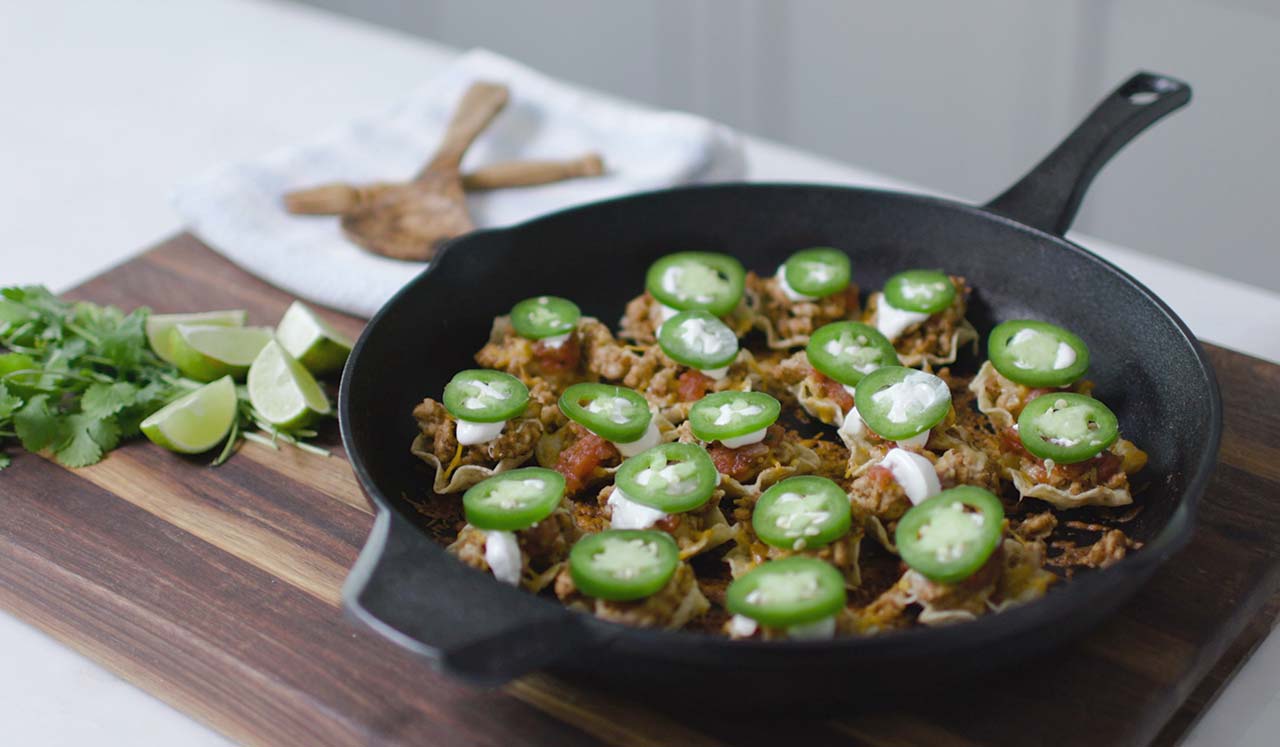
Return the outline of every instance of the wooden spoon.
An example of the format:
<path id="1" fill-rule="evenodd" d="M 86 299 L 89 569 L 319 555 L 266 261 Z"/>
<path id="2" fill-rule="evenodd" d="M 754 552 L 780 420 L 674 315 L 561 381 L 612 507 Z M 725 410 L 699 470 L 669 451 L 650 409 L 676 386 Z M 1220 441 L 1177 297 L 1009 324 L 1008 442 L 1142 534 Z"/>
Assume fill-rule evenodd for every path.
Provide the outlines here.
<path id="1" fill-rule="evenodd" d="M 502 188 L 534 186 L 576 178 L 598 176 L 603 173 L 603 161 L 598 153 L 589 153 L 577 158 L 559 161 L 550 160 L 511 161 L 480 168 L 461 177 L 463 189 L 468 192 Z M 314 215 L 341 215 L 367 205 L 398 184 L 390 181 L 363 185 L 333 183 L 290 192 L 284 196 L 285 207 L 290 213 Z"/>
<path id="2" fill-rule="evenodd" d="M 441 242 L 475 229 L 467 210 L 459 168 L 466 150 L 508 102 L 508 91 L 505 86 L 491 83 L 475 83 L 465 93 L 434 156 L 412 181 L 394 185 L 341 216 L 341 226 L 350 240 L 369 251 L 398 259 L 422 261 L 431 259 Z"/>

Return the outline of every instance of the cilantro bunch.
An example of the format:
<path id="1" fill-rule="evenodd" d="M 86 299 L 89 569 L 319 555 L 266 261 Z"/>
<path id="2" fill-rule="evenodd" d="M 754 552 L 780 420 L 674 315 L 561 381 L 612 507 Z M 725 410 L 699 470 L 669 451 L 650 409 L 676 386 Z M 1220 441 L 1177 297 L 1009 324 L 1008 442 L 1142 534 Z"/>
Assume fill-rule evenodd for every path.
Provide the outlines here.
<path id="1" fill-rule="evenodd" d="M 0 288 L 0 470 L 9 465 L 11 457 L 2 449 L 15 438 L 29 452 L 49 450 L 60 464 L 77 468 L 95 463 L 125 439 L 139 436 L 141 421 L 171 401 L 202 385 L 182 376 L 175 367 L 156 356 L 147 343 L 144 326 L 150 310 L 142 307 L 127 313 L 115 307 L 62 300 L 42 286 Z M 262 423 L 241 391 L 240 417 L 216 463 L 230 456 L 239 438 L 248 437 L 272 443 L 281 440 L 316 452 L 327 453 L 299 441 L 316 434 L 312 431 L 282 432 Z M 245 427 L 256 425 L 266 431 L 267 436 L 245 432 Z"/>

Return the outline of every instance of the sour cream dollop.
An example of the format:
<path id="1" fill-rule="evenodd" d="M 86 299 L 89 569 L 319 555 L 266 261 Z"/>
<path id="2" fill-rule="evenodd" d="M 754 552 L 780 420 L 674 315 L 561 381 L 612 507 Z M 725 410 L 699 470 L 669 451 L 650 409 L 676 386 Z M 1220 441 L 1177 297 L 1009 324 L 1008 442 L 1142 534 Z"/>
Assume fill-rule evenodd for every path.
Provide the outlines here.
<path id="1" fill-rule="evenodd" d="M 775 277 L 783 293 L 790 301 L 795 302 L 814 301 L 820 297 L 800 293 L 790 286 L 786 278 L 785 267 L 785 263 L 779 266 Z"/>
<path id="2" fill-rule="evenodd" d="M 509 531 L 489 530 L 485 532 L 485 560 L 495 578 L 510 585 L 519 585 L 523 562 L 521 553 L 515 533 Z"/>
<path id="3" fill-rule="evenodd" d="M 618 529 L 647 529 L 659 521 L 667 517 L 667 513 L 633 501 L 627 497 L 623 491 L 615 485 L 607 503 L 611 508 L 611 528 Z"/>
<path id="4" fill-rule="evenodd" d="M 790 626 L 786 630 L 787 637 L 796 640 L 825 640 L 832 639 L 835 634 L 837 621 L 835 615 L 812 622 Z"/>
<path id="5" fill-rule="evenodd" d="M 880 461 L 878 465 L 888 468 L 896 481 L 902 488 L 914 506 L 941 492 L 941 485 L 935 469 L 930 461 L 923 456 L 900 448 L 894 448 Z"/>
<path id="6" fill-rule="evenodd" d="M 564 333 L 564 334 L 547 337 L 540 339 L 539 342 L 546 347 L 552 349 L 559 349 L 568 341 L 572 333 Z"/>
<path id="7" fill-rule="evenodd" d="M 631 442 L 611 442 L 624 458 L 632 457 L 657 445 L 661 439 L 661 434 L 655 421 L 651 420 L 646 432 L 638 440 Z"/>
<path id="8" fill-rule="evenodd" d="M 498 437 L 503 431 L 507 421 L 489 422 L 482 423 L 458 419 L 456 425 L 456 438 L 460 444 L 466 446 L 485 443 Z"/>
<path id="9" fill-rule="evenodd" d="M 891 305 L 885 296 L 881 294 L 878 299 L 875 323 L 876 328 L 891 341 L 895 341 L 909 326 L 926 321 L 931 315 L 927 313 L 900 309 Z"/>

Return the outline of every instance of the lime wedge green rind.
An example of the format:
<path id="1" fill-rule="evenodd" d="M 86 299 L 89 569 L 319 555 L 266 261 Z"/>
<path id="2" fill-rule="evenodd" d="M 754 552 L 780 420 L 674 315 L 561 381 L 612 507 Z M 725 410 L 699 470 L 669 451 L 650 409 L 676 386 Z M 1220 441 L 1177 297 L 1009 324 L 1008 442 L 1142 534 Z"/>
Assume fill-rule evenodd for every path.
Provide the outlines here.
<path id="1" fill-rule="evenodd" d="M 181 453 L 194 454 L 211 450 L 225 439 L 237 415 L 238 405 L 235 384 L 230 376 L 225 376 L 172 402 L 146 418 L 141 424 L 141 430 L 149 440 L 167 449 Z"/>
<path id="2" fill-rule="evenodd" d="M 290 355 L 278 341 L 274 340 L 265 345 L 249 369 L 247 387 L 250 401 L 260 416 L 269 423 L 283 429 L 299 427 L 331 412 L 331 405 L 325 393 L 312 374 L 298 361 Z"/>
<path id="3" fill-rule="evenodd" d="M 176 364 L 172 356 L 168 333 L 178 324 L 191 324 L 242 327 L 247 323 L 247 312 L 243 310 L 221 310 L 196 313 L 149 315 L 145 324 L 145 332 L 149 345 L 156 355 L 167 362 Z"/>
<path id="4" fill-rule="evenodd" d="M 251 363 L 266 344 L 272 340 L 273 332 L 269 327 L 237 327 L 179 324 L 170 329 L 169 344 L 174 363 L 185 376 L 201 381 L 210 381 L 228 375 L 239 379 L 245 375 Z"/>
<path id="5" fill-rule="evenodd" d="M 318 375 L 340 369 L 345 363 L 353 345 L 352 341 L 300 301 L 294 301 L 285 313 L 277 327 L 276 336 L 286 351 L 310 371 Z"/>

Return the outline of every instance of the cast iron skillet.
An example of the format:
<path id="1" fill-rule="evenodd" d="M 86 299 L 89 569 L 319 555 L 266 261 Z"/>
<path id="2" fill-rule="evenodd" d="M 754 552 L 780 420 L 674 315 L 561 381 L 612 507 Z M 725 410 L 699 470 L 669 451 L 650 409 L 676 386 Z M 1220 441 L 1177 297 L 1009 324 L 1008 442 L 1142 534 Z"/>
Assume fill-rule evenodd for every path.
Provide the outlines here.
<path id="1" fill-rule="evenodd" d="M 1063 238 L 1090 181 L 1103 164 L 1141 130 L 1191 99 L 1188 85 L 1164 76 L 1141 72 L 1108 96 L 1066 140 L 1018 183 L 983 208 L 890 191 L 796 184 L 729 184 L 657 191 L 574 208 L 507 229 L 479 231 L 459 239 L 375 315 L 353 350 L 341 383 L 340 414 L 344 444 L 359 481 L 378 511 L 375 527 L 344 589 L 345 606 L 357 619 L 452 674 L 477 684 L 497 684 L 538 668 L 640 694 L 649 702 L 696 703 L 701 707 L 812 706 L 861 697 L 867 687 L 882 692 L 919 686 L 1018 660 L 1080 634 L 1127 598 L 1190 537 L 1196 504 L 1214 463 L 1220 432 L 1220 400 L 1213 371 L 1192 334 L 1163 302 L 1124 272 Z M 425 396 L 438 397 L 453 372 L 475 366 L 471 356 L 486 341 L 492 319 L 531 294 L 570 296 L 589 314 L 614 323 L 628 300 L 643 291 L 644 270 L 659 256 L 680 249 L 729 252 L 755 271 L 771 274 L 789 252 L 814 244 L 841 247 L 852 256 L 855 282 L 870 291 L 903 267 L 939 267 L 968 278 L 975 290 L 970 316 L 983 335 L 1000 319 L 1034 317 L 1066 325 L 1090 343 L 1097 394 L 1119 414 L 1123 432 L 1150 454 L 1142 512 L 1128 527 L 1146 546 L 1108 570 L 1080 575 L 1032 604 L 965 624 L 825 642 L 737 642 L 698 634 L 635 629 L 609 624 L 498 582 L 457 562 L 414 524 L 414 510 L 401 496 L 423 496 L 431 472 L 408 452 L 416 427 L 409 411 Z"/>

